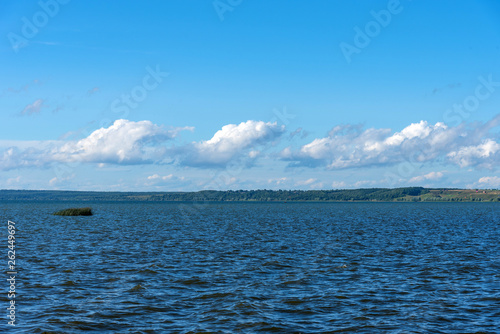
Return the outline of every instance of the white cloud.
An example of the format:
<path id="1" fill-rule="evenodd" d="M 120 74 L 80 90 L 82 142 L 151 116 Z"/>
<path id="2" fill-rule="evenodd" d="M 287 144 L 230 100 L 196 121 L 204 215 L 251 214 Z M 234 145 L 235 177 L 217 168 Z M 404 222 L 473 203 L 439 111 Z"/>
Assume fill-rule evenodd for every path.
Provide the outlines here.
<path id="1" fill-rule="evenodd" d="M 147 179 L 150 180 L 161 180 L 165 181 L 171 179 L 173 176 L 173 174 L 170 174 L 166 176 L 161 176 L 157 174 L 153 174 L 155 175 L 148 176 Z"/>
<path id="2" fill-rule="evenodd" d="M 299 186 L 310 185 L 316 181 L 318 179 L 312 178 L 308 178 L 310 179 L 299 181 L 297 181 L 296 184 L 297 185 Z"/>
<path id="3" fill-rule="evenodd" d="M 451 152 L 447 154 L 450 160 L 456 163 L 462 167 L 465 167 L 473 165 L 479 165 L 483 167 L 491 168 L 495 166 L 500 160 L 500 144 L 493 140 L 487 139 L 478 145 L 474 145 L 461 147 L 457 150 Z"/>
<path id="4" fill-rule="evenodd" d="M 69 142 L 54 152 L 54 159 L 58 161 L 78 161 L 104 163 L 127 164 L 149 163 L 160 160 L 165 153 L 166 149 L 159 144 L 165 141 L 176 137 L 179 131 L 193 128 L 179 128 L 166 130 L 150 121 L 143 121 L 135 122 L 123 119 L 115 121 L 110 127 L 96 130 L 87 137 L 76 142 Z"/>
<path id="5" fill-rule="evenodd" d="M 324 185 L 324 183 L 315 178 L 310 178 L 306 180 L 300 180 L 295 182 L 294 187 L 303 188 L 307 187 L 311 189 L 322 189 Z"/>
<path id="6" fill-rule="evenodd" d="M 0 171 L 28 167 L 44 168 L 70 164 L 93 163 L 104 168 L 113 168 L 136 164 L 171 164 L 178 167 L 227 168 L 230 172 L 223 175 L 225 185 L 239 183 L 229 178 L 251 166 L 265 167 L 255 163 L 259 159 L 264 159 L 265 165 L 275 171 L 286 163 L 271 160 L 277 156 L 269 148 L 275 148 L 286 128 L 274 122 L 250 121 L 225 125 L 209 139 L 178 146 L 171 144 L 181 131 L 194 129 L 190 127 L 178 128 L 167 128 L 145 121 L 116 120 L 111 126 L 96 130 L 87 137 L 79 140 L 67 140 L 30 142 L 0 141 Z M 500 121 L 500 116 L 483 125 L 479 123 L 463 124 L 457 127 L 448 127 L 442 123 L 430 124 L 424 121 L 411 124 L 400 131 L 392 131 L 388 129 L 364 129 L 360 126 L 347 125 L 334 127 L 327 136 L 309 141 L 306 145 L 294 148 L 291 138 L 287 148 L 281 151 L 281 160 L 288 161 L 290 166 L 322 167 L 336 169 L 395 165 L 402 162 L 409 162 L 413 165 L 424 163 L 441 168 L 443 164 L 454 164 L 472 169 L 477 167 L 496 168 L 500 159 L 500 140 L 497 131 Z M 290 177 L 290 170 L 285 168 L 286 175 L 273 173 L 276 179 L 271 179 L 268 184 L 279 186 L 323 187 L 323 183 L 334 188 L 358 187 L 375 185 L 346 180 L 330 174 L 326 179 L 318 178 L 318 174 L 311 174 L 300 181 Z M 442 172 L 433 172 L 425 175 L 409 174 L 396 183 L 403 184 L 420 182 L 437 180 L 443 177 Z M 142 186 L 145 182 L 154 183 L 180 181 L 173 176 L 158 173 L 140 181 Z M 376 185 L 389 182 L 381 176 Z M 265 175 L 264 185 L 270 177 Z M 206 179 L 214 178 L 207 174 Z M 293 171 L 300 172 L 300 168 Z M 52 182 L 63 181 L 59 179 Z"/>
<path id="7" fill-rule="evenodd" d="M 290 166 L 306 166 L 310 167 L 325 166 L 329 169 L 339 169 L 365 167 L 379 165 L 393 165 L 405 161 L 420 163 L 430 161 L 446 161 L 448 154 L 448 162 L 456 163 L 461 166 L 493 164 L 498 158 L 500 147 L 495 141 L 488 139 L 480 145 L 468 148 L 464 145 L 478 145 L 488 134 L 491 129 L 498 126 L 496 118 L 484 125 L 479 124 L 463 125 L 455 127 L 449 127 L 439 122 L 434 125 L 430 125 L 425 121 L 411 124 L 398 132 L 391 133 L 391 129 L 369 129 L 363 130 L 360 126 L 349 125 L 337 126 L 330 131 L 327 137 L 318 138 L 294 151 L 289 146 L 281 151 L 281 158 L 290 162 Z"/>
<path id="8" fill-rule="evenodd" d="M 176 158 L 181 165 L 196 166 L 222 166 L 237 158 L 244 158 L 252 161 L 262 154 L 256 147 L 274 142 L 284 131 L 284 126 L 279 126 L 275 123 L 249 120 L 238 125 L 230 124 L 223 127 L 209 140 L 194 143 L 176 148 L 167 148 L 163 143 L 178 136 L 180 131 L 188 130 L 192 131 L 193 127 L 186 127 L 166 129 L 147 120 L 137 122 L 121 119 L 115 121 L 110 127 L 97 129 L 87 137 L 77 141 L 62 141 L 40 142 L 38 146 L 20 149 L 16 147 L 9 147 L 0 153 L 4 157 L 0 162 L 0 168 L 5 170 L 22 167 L 38 167 L 45 166 L 53 162 L 72 163 L 124 164 L 133 164 L 162 163 L 169 162 Z"/>
<path id="9" fill-rule="evenodd" d="M 250 158 L 254 158 L 258 155 L 255 149 L 257 146 L 272 142 L 282 135 L 285 129 L 284 126 L 278 126 L 277 123 L 250 120 L 239 124 L 230 124 L 223 126 L 221 130 L 217 131 L 211 139 L 206 141 L 196 142 L 177 151 L 183 156 L 180 161 L 183 165 L 202 167 L 224 166 L 235 158 L 242 157 L 244 152 L 251 150 L 247 155 Z"/>
<path id="10" fill-rule="evenodd" d="M 343 181 L 333 181 L 331 187 L 334 189 L 345 189 L 347 186 L 347 184 Z"/>
<path id="11" fill-rule="evenodd" d="M 410 179 L 409 182 L 412 183 L 421 182 L 429 180 L 437 180 L 443 177 L 445 175 L 441 172 L 430 172 L 430 173 L 423 175 L 417 176 Z"/>
<path id="12" fill-rule="evenodd" d="M 178 177 L 171 174 L 163 176 L 161 176 L 158 174 L 154 174 L 152 175 L 147 177 L 148 180 L 157 182 L 159 181 L 163 181 L 165 182 L 173 180 L 184 180 L 184 177 Z"/>
<path id="13" fill-rule="evenodd" d="M 252 159 L 257 157 L 260 153 L 261 152 L 257 150 L 253 150 L 249 152 L 248 155 L 251 159 L 252 157 Z"/>
<path id="14" fill-rule="evenodd" d="M 177 185 L 183 181 L 185 181 L 185 177 L 183 176 L 179 177 L 172 174 L 164 175 L 163 176 L 156 173 L 147 177 L 147 182 L 144 184 L 147 186 L 176 185 Z"/>
<path id="15" fill-rule="evenodd" d="M 284 177 L 281 178 L 275 179 L 268 179 L 268 184 L 282 185 L 288 182 L 290 178 Z"/>
<path id="16" fill-rule="evenodd" d="M 19 184 L 21 181 L 21 176 L 18 176 L 14 178 L 9 178 L 6 180 L 6 184 L 10 186 L 11 185 L 15 184 Z"/>
<path id="17" fill-rule="evenodd" d="M 49 181 L 49 185 L 51 186 L 55 186 L 62 183 L 68 180 L 69 180 L 74 177 L 74 173 L 71 177 L 63 178 L 54 177 Z"/>
<path id="18" fill-rule="evenodd" d="M 380 186 L 381 183 L 385 183 L 387 181 L 385 180 L 376 180 L 378 181 L 370 180 L 362 180 L 354 183 L 353 187 L 356 188 L 366 187 L 371 186 Z"/>
<path id="19" fill-rule="evenodd" d="M 389 138 L 385 139 L 384 143 L 391 146 L 396 146 L 402 144 L 405 140 L 409 139 L 418 138 L 422 139 L 428 137 L 434 130 L 445 129 L 446 131 L 447 127 L 444 123 L 437 122 L 435 126 L 429 126 L 426 121 L 421 121 L 418 123 L 413 123 L 405 128 L 401 132 L 397 132 Z"/>
<path id="20" fill-rule="evenodd" d="M 32 103 L 33 104 L 29 104 L 21 111 L 21 115 L 31 115 L 37 113 L 39 113 L 44 106 L 44 100 L 42 99 L 37 99 L 37 100 Z"/>
<path id="21" fill-rule="evenodd" d="M 478 180 L 478 184 L 480 184 L 482 188 L 500 188 L 500 177 L 496 176 L 490 176 L 488 177 L 482 177 Z"/>
<path id="22" fill-rule="evenodd" d="M 0 169 L 6 170 L 24 167 L 41 167 L 46 166 L 54 162 L 71 163 L 85 162 L 103 164 L 125 164 L 162 163 L 165 158 L 166 148 L 161 144 L 176 137 L 180 131 L 194 129 L 189 127 L 165 129 L 148 121 L 133 122 L 128 120 L 120 119 L 107 128 L 101 128 L 93 132 L 87 137 L 78 141 L 55 141 L 37 142 L 33 146 L 20 148 L 15 146 L 9 147 L 0 153 Z"/>
<path id="23" fill-rule="evenodd" d="M 0 153 L 0 170 L 9 170 L 18 168 L 29 167 L 42 167 L 46 165 L 48 161 L 47 157 L 40 155 L 40 150 L 32 147 L 21 149 L 17 147 L 13 146 L 6 149 Z"/>

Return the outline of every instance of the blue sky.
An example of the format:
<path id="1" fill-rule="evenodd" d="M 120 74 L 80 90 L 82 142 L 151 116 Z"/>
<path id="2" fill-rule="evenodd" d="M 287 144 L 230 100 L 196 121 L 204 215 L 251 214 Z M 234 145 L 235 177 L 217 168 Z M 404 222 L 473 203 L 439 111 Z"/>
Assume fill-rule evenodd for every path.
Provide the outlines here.
<path id="1" fill-rule="evenodd" d="M 43 0 L 39 1 L 5 1 L 0 4 L 0 114 L 0 189 L 48 189 L 149 191 L 217 189 L 323 189 L 405 186 L 499 188 L 500 136 L 500 2 L 491 0 L 463 2 L 449 1 L 267 1 L 223 0 L 122 2 Z"/>

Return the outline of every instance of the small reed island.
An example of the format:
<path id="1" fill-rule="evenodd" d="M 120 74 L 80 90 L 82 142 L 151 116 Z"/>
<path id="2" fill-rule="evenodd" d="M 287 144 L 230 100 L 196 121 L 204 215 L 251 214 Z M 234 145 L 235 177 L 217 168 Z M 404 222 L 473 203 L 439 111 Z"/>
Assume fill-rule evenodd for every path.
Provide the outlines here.
<path id="1" fill-rule="evenodd" d="M 86 207 L 82 208 L 71 208 L 59 211 L 54 213 L 54 215 L 65 216 L 91 216 L 92 214 L 92 209 L 89 207 Z"/>

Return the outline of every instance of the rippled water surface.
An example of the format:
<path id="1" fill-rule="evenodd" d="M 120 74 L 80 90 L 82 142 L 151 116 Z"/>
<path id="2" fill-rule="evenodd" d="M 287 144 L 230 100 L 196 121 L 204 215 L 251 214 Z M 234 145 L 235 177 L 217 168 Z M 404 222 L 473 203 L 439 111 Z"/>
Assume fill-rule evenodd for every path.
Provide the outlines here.
<path id="1" fill-rule="evenodd" d="M 205 204 L 173 203 L 67 203 L 61 202 L 39 203 L 1 202 L 0 211 L 5 237 L 8 219 L 15 221 L 17 229 L 16 333 L 81 333 L 91 331 L 107 333 L 283 333 L 498 333 L 500 326 L 500 203 L 217 203 Z M 96 215 L 89 217 L 63 217 L 50 215 L 55 211 L 70 207 L 91 205 Z M 3 307 L 7 307 L 8 300 L 5 291 L 0 297 Z M 9 329 L 3 316 L 0 330 Z M 3 290 L 9 289 L 5 279 Z"/>

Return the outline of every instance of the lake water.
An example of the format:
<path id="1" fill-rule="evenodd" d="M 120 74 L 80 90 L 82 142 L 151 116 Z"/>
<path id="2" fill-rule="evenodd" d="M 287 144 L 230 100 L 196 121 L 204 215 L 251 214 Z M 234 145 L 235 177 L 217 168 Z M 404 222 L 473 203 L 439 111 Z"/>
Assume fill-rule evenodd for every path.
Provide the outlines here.
<path id="1" fill-rule="evenodd" d="M 94 331 L 105 333 L 471 333 L 498 333 L 500 326 L 500 203 L 214 203 L 206 204 L 130 202 L 126 203 L 0 202 L 0 215 L 3 227 L 4 268 L 7 268 L 7 219 L 16 222 L 16 328 L 7 327 L 7 273 L 0 281 L 4 282 L 0 299 L 5 315 L 0 322 L 0 331 L 10 330 L 20 333 L 80 333 Z M 61 217 L 52 215 L 54 211 L 75 206 L 92 206 L 95 215 L 90 217 Z"/>

